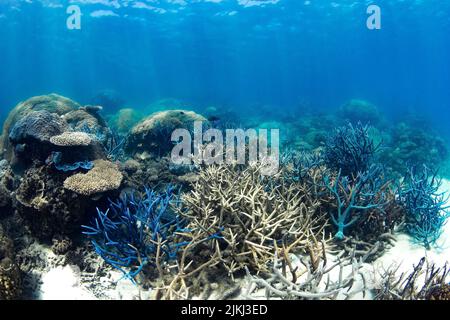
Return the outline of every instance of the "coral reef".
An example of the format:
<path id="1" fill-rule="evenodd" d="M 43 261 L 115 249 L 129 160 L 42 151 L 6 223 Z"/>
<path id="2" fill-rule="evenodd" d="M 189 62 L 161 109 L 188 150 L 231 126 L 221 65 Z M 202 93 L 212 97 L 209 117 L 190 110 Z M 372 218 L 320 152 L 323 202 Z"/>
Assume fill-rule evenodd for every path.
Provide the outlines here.
<path id="1" fill-rule="evenodd" d="M 375 295 L 375 300 L 426 300 L 439 299 L 446 300 L 449 298 L 448 293 L 448 285 L 450 270 L 446 264 L 440 268 L 433 264 L 428 263 L 426 258 L 422 258 L 409 274 L 403 273 L 397 277 L 397 268 L 392 267 L 385 271 L 381 276 L 381 280 L 376 284 L 374 289 Z"/>
<path id="2" fill-rule="evenodd" d="M 194 183 L 192 191 L 182 197 L 183 209 L 182 213 L 190 223 L 187 228 L 213 230 L 221 235 L 221 239 L 216 239 L 217 245 L 220 249 L 221 262 L 230 275 L 246 267 L 253 270 L 266 271 L 277 247 L 291 248 L 295 251 L 304 250 L 315 242 L 322 240 L 325 221 L 316 208 L 321 204 L 310 197 L 310 190 L 304 185 L 288 183 L 281 178 L 276 179 L 269 184 L 262 181 L 259 170 L 259 165 L 243 169 L 236 166 L 222 165 L 208 167 L 200 171 L 198 181 Z"/>
<path id="3" fill-rule="evenodd" d="M 363 257 L 357 259 L 352 255 L 330 263 L 326 255 L 325 250 L 319 254 L 313 253 L 308 257 L 301 259 L 296 267 L 287 270 L 286 264 L 281 262 L 277 257 L 275 257 L 271 273 L 266 277 L 252 275 L 247 271 L 247 275 L 250 280 L 245 297 L 251 299 L 253 294 L 257 294 L 260 289 L 264 290 L 264 298 L 269 299 L 302 300 L 325 300 L 350 299 L 358 294 L 365 296 L 367 289 L 366 285 L 367 281 L 366 277 L 362 271 L 363 264 L 370 253 Z M 339 272 L 340 276 L 337 281 L 330 281 L 330 274 L 334 272 Z M 359 280 L 362 285 L 357 285 Z"/>
<path id="4" fill-rule="evenodd" d="M 424 267 L 424 260 L 409 275 L 397 277 L 394 270 L 388 270 L 372 288 L 368 284 L 363 265 L 381 256 L 396 239 L 396 232 L 404 230 L 428 249 L 435 245 L 448 216 L 445 195 L 438 192 L 440 182 L 435 172 L 412 170 L 401 180 L 398 174 L 409 164 L 439 164 L 448 155 L 445 143 L 423 124 L 414 127 L 411 121 L 390 127 L 375 105 L 361 100 L 351 100 L 334 113 L 313 113 L 303 109 L 301 115 L 292 111 L 276 116 L 272 106 L 264 107 L 271 120 L 259 114 L 243 120 L 246 126 L 261 128 L 279 127 L 283 130 L 282 147 L 290 147 L 282 156 L 278 172 L 272 176 L 262 176 L 263 163 L 206 165 L 201 164 L 181 165 L 172 163 L 169 154 L 173 146 L 171 135 L 173 130 L 183 128 L 192 131 L 194 121 L 202 121 L 206 127 L 241 127 L 236 116 L 217 108 L 204 108 L 208 119 L 197 113 L 185 110 L 182 102 L 162 101 L 151 106 L 153 113 L 145 118 L 133 109 L 119 109 L 122 105 L 107 102 L 83 106 L 61 96 L 50 95 L 32 98 L 19 104 L 8 116 L 0 142 L 2 157 L 0 164 L 0 300 L 34 296 L 30 292 L 38 287 L 39 277 L 33 269 L 48 270 L 50 265 L 74 264 L 85 281 L 91 285 L 102 278 L 123 275 L 155 299 L 227 298 L 312 299 L 350 299 L 373 291 L 377 299 L 449 299 L 448 268 Z M 103 119 L 104 108 L 109 112 L 118 112 Z"/>
<path id="5" fill-rule="evenodd" d="M 90 226 L 84 226 L 84 233 L 90 237 L 95 250 L 106 262 L 122 272 L 125 276 L 133 281 L 142 270 L 151 267 L 160 269 L 165 266 L 160 265 L 168 260 L 176 259 L 179 248 L 187 244 L 177 241 L 176 232 L 184 232 L 184 223 L 180 216 L 171 212 L 169 206 L 174 197 L 174 189 L 170 187 L 162 194 L 158 194 L 149 189 L 145 189 L 144 196 L 133 193 L 125 194 L 115 202 L 110 202 L 109 208 L 105 213 L 99 210 L 94 223 Z"/>
<path id="6" fill-rule="evenodd" d="M 196 121 L 207 121 L 207 119 L 202 116 L 191 111 L 181 110 L 169 110 L 165 111 L 157 112 L 144 119 L 132 128 L 126 142 L 125 150 L 131 154 L 135 155 L 139 153 L 147 152 L 155 154 L 159 156 L 163 156 L 169 153 L 173 147 L 173 143 L 171 141 L 171 134 L 176 129 L 183 129 L 193 130 L 193 123 Z"/>
<path id="7" fill-rule="evenodd" d="M 379 211 L 381 215 L 383 212 L 383 206 L 387 200 L 383 191 L 385 183 L 381 178 L 381 168 L 375 166 L 366 172 L 358 174 L 353 181 L 346 177 L 342 177 L 340 171 L 333 183 L 328 176 L 324 176 L 324 183 L 336 205 L 336 212 L 330 212 L 331 220 L 337 229 L 335 236 L 337 240 L 344 240 L 344 230 L 353 226 L 356 222 L 364 217 L 370 210 Z"/>
<path id="8" fill-rule="evenodd" d="M 11 300 L 20 298 L 22 288 L 21 287 L 21 274 L 19 269 L 17 265 L 14 260 L 14 251 L 13 244 L 12 240 L 7 237 L 1 225 L 0 226 L 0 300 Z"/>
<path id="9" fill-rule="evenodd" d="M 87 173 L 78 173 L 67 178 L 64 182 L 64 188 L 81 195 L 88 196 L 97 195 L 109 191 L 113 191 L 119 189 L 123 179 L 123 176 L 117 165 L 111 162 L 103 160 L 94 160 L 94 168 Z"/>
<path id="10" fill-rule="evenodd" d="M 44 166 L 42 167 L 33 167 L 25 171 L 18 187 L 15 192 L 16 210 L 24 219 L 32 234 L 39 239 L 50 240 L 57 235 L 73 234 L 79 227 L 87 212 L 93 209 L 90 201 L 83 199 L 75 194 L 66 191 L 63 187 L 63 183 L 66 176 L 65 174 L 56 174 L 50 167 Z"/>
<path id="11" fill-rule="evenodd" d="M 425 166 L 421 172 L 417 172 L 415 168 L 410 169 L 408 175 L 404 178 L 403 185 L 399 192 L 398 200 L 405 209 L 406 215 L 406 229 L 409 234 L 428 249 L 436 243 L 442 233 L 444 224 L 450 216 L 450 212 L 446 211 L 448 208 L 446 204 L 448 200 L 443 193 L 438 192 L 442 182 L 437 177 L 437 173 L 432 171 Z"/>
<path id="12" fill-rule="evenodd" d="M 29 163 L 34 160 L 44 160 L 51 150 L 50 143 L 50 139 L 52 136 L 62 134 L 67 128 L 67 124 L 57 115 L 44 110 L 40 111 L 35 111 L 31 112 L 16 122 L 9 134 L 9 139 L 14 149 L 14 158 L 8 159 L 12 162 L 25 162 Z"/>
<path id="13" fill-rule="evenodd" d="M 14 147 L 10 145 L 9 135 L 12 128 L 16 123 L 18 121 L 33 111 L 44 111 L 61 116 L 80 107 L 77 103 L 67 98 L 54 94 L 34 97 L 18 104 L 9 114 L 3 125 L 3 132 L 0 141 L 0 152 L 6 160 L 10 161 L 13 156 Z"/>
<path id="14" fill-rule="evenodd" d="M 359 123 L 355 126 L 350 123 L 347 125 L 336 129 L 334 133 L 327 139 L 324 150 L 324 160 L 326 165 L 330 168 L 336 171 L 340 171 L 343 176 L 354 177 L 359 173 L 362 173 L 367 171 L 374 160 L 374 156 L 379 147 L 374 142 L 369 133 L 369 126 Z"/>
<path id="15" fill-rule="evenodd" d="M 439 168 L 448 158 L 450 154 L 449 149 L 449 143 L 442 138 L 430 125 L 422 121 L 411 119 L 413 120 L 399 122 L 396 126 L 389 131 L 390 134 L 385 143 L 386 146 L 381 150 L 380 157 L 385 164 L 393 171 L 397 173 L 401 176 L 412 166 L 419 166 L 426 165 L 432 168 Z"/>

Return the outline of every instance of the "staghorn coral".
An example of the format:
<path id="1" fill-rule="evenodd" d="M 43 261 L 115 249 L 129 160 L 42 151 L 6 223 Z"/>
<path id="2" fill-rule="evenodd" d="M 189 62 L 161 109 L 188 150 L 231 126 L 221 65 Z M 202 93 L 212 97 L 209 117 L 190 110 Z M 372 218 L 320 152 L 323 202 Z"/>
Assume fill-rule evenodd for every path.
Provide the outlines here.
<path id="1" fill-rule="evenodd" d="M 320 203 L 318 210 L 330 220 L 330 227 L 326 229 L 327 233 L 339 233 L 338 221 L 333 221 L 331 214 L 337 220 L 341 219 L 346 230 L 346 236 L 335 243 L 338 250 L 343 249 L 346 254 L 354 253 L 358 256 L 363 256 L 370 252 L 374 254 L 367 259 L 373 259 L 382 254 L 385 249 L 395 241 L 392 233 L 395 227 L 403 221 L 404 211 L 396 200 L 396 192 L 392 187 L 392 183 L 384 178 L 384 170 L 376 166 L 367 173 L 358 175 L 355 180 L 336 174 L 325 167 L 320 153 L 300 152 L 291 152 L 282 158 L 282 170 L 284 178 L 307 185 L 311 191 L 310 195 Z M 381 205 L 365 210 L 357 209 L 353 210 L 349 204 L 351 200 L 351 194 L 354 198 L 353 205 L 366 205 L 371 201 Z M 356 189 L 357 183 L 362 188 L 358 194 L 350 192 Z M 371 250 L 376 246 L 380 249 L 376 252 Z M 342 209 L 339 214 L 339 206 Z M 344 215 L 347 210 L 347 216 Z M 354 221 L 350 223 L 353 217 Z M 351 224 L 345 227 L 347 223 Z"/>
<path id="2" fill-rule="evenodd" d="M 301 258 L 299 265 L 294 268 L 290 268 L 289 274 L 283 266 L 285 264 L 276 256 L 275 256 L 271 273 L 267 276 L 260 276 L 251 275 L 247 270 L 247 276 L 250 281 L 244 297 L 251 299 L 257 294 L 260 289 L 264 289 L 264 297 L 267 299 L 300 300 L 334 300 L 343 298 L 349 299 L 360 293 L 365 294 L 367 290 L 367 280 L 362 270 L 363 265 L 370 253 L 358 259 L 353 254 L 343 258 L 338 258 L 336 262 L 330 262 L 326 255 L 325 250 L 320 253 Z M 331 279 L 331 274 L 337 270 L 340 274 L 339 278 L 333 281 Z M 362 281 L 360 286 L 357 285 L 358 280 Z"/>
<path id="3" fill-rule="evenodd" d="M 326 142 L 323 155 L 324 157 L 324 161 L 327 167 L 341 173 L 343 176 L 354 177 L 359 173 L 365 173 L 373 163 L 375 154 L 378 150 L 380 146 L 375 144 L 369 133 L 370 127 L 362 125 L 360 122 L 355 126 L 350 123 L 346 126 L 340 127 L 335 130 L 334 134 L 329 137 Z"/>
<path id="4" fill-rule="evenodd" d="M 373 290 L 375 294 L 374 299 L 377 300 L 436 300 L 440 299 L 444 300 L 449 299 L 448 290 L 448 285 L 450 270 L 447 265 L 439 268 L 435 264 L 431 264 L 423 257 L 416 266 L 415 265 L 410 273 L 404 273 L 397 275 L 398 271 L 398 267 L 391 267 L 380 272 L 381 279 L 375 282 Z"/>
<path id="5" fill-rule="evenodd" d="M 415 168 L 411 168 L 404 180 L 403 185 L 399 190 L 398 203 L 404 207 L 406 214 L 406 231 L 416 240 L 428 249 L 435 244 L 443 232 L 443 228 L 450 214 L 447 210 L 446 204 L 449 198 L 443 193 L 438 192 L 442 182 L 437 177 L 437 172 L 432 172 L 425 165 L 419 174 Z"/>
<path id="6" fill-rule="evenodd" d="M 360 219 L 366 216 L 367 212 L 371 210 L 383 211 L 383 206 L 386 201 L 383 191 L 385 187 L 384 181 L 380 179 L 381 168 L 375 166 L 365 173 L 358 175 L 353 182 L 347 176 L 342 177 L 340 172 L 332 183 L 327 175 L 323 177 L 325 186 L 336 203 L 336 210 L 330 213 L 330 218 L 337 230 L 335 238 L 342 241 L 345 237 L 344 232 L 347 228 L 351 227 Z"/>
<path id="7" fill-rule="evenodd" d="M 57 146 L 69 147 L 76 146 L 88 146 L 92 144 L 92 139 L 87 133 L 81 132 L 63 132 L 65 133 L 51 137 L 50 140 L 51 143 Z"/>
<path id="8" fill-rule="evenodd" d="M 117 165 L 111 162 L 103 160 L 96 160 L 94 163 L 94 168 L 87 173 L 79 173 L 69 177 L 64 182 L 64 188 L 81 195 L 88 196 L 99 194 L 104 192 L 117 190 L 120 186 L 123 179 L 123 175 L 119 170 Z"/>
<path id="9" fill-rule="evenodd" d="M 277 247 L 291 247 L 297 249 L 306 248 L 308 244 L 313 243 L 313 239 L 322 239 L 322 232 L 325 226 L 324 219 L 318 212 L 319 202 L 309 197 L 310 191 L 306 186 L 289 183 L 281 178 L 269 182 L 262 180 L 258 166 L 251 166 L 243 169 L 238 166 L 221 165 L 207 167 L 200 171 L 198 181 L 192 185 L 192 191 L 182 197 L 182 213 L 190 223 L 187 228 L 200 229 L 205 228 L 219 232 L 221 238 L 215 240 L 217 246 L 220 250 L 220 258 L 221 262 L 230 275 L 247 266 L 251 269 L 259 271 L 268 270 L 268 263 L 272 259 Z"/>
<path id="10" fill-rule="evenodd" d="M 147 188 L 142 196 L 134 192 L 124 195 L 116 201 L 110 201 L 109 209 L 103 212 L 97 208 L 97 217 L 91 226 L 83 226 L 84 234 L 90 237 L 96 252 L 109 264 L 123 273 L 126 278 L 134 281 L 137 275 L 149 267 L 158 268 L 162 275 L 162 263 L 176 258 L 178 250 L 187 243 L 177 241 L 176 233 L 184 231 L 185 223 L 179 215 L 170 212 L 169 206 L 175 195 L 173 187 L 169 187 L 164 193 L 159 194 Z"/>

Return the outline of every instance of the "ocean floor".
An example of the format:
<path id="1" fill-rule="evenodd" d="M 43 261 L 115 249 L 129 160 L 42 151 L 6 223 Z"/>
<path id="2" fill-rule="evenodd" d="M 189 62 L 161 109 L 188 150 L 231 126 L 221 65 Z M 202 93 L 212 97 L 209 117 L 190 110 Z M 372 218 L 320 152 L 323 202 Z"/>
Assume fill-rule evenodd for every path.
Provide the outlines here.
<path id="1" fill-rule="evenodd" d="M 63 265 L 62 261 L 48 248 L 38 244 L 36 250 L 41 250 L 41 259 L 47 260 L 41 271 L 37 271 L 40 281 L 36 286 L 36 298 L 44 300 L 94 300 L 98 299 L 113 300 L 133 300 L 150 299 L 152 290 L 143 290 L 126 279 L 122 279 L 122 274 L 104 265 L 99 257 L 98 262 L 98 269 L 92 273 L 83 273 L 77 266 L 69 265 Z M 450 262 L 450 224 L 447 223 L 437 246 L 429 250 L 418 244 L 415 244 L 409 236 L 403 233 L 395 233 L 396 243 L 379 258 L 370 264 L 364 264 L 362 270 L 369 282 L 373 282 L 379 281 L 379 275 L 378 271 L 393 268 L 397 269 L 397 274 L 410 273 L 422 258 L 426 257 L 428 263 L 434 263 L 439 267 Z M 450 180 L 443 180 L 441 191 L 450 192 Z M 371 299 L 372 295 L 358 293 L 352 299 Z M 264 299 L 264 290 L 252 294 L 251 298 Z M 247 279 L 241 279 L 243 292 L 248 285 Z M 336 256 L 328 255 L 330 261 L 336 260 Z M 340 277 L 337 269 L 331 276 Z M 344 275 L 352 271 L 344 269 Z M 248 298 L 247 296 L 241 295 L 236 298 Z"/>

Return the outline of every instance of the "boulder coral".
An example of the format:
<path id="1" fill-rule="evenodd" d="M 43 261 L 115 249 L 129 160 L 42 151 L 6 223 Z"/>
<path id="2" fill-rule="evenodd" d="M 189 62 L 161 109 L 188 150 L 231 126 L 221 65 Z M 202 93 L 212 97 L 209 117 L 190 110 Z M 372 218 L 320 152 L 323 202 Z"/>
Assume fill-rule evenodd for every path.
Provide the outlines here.
<path id="1" fill-rule="evenodd" d="M 50 151 L 50 138 L 55 135 L 59 135 L 69 128 L 67 124 L 57 115 L 44 110 L 40 111 L 33 111 L 17 121 L 10 131 L 9 136 L 9 140 L 12 150 L 9 151 L 6 159 L 14 164 L 21 162 L 29 163 L 33 160 L 44 160 Z"/>
<path id="2" fill-rule="evenodd" d="M 9 114 L 3 125 L 3 131 L 0 140 L 0 155 L 3 155 L 5 159 L 10 159 L 13 152 L 9 139 L 9 134 L 11 129 L 16 123 L 18 121 L 30 113 L 36 111 L 45 111 L 56 114 L 60 116 L 77 109 L 81 107 L 79 104 L 69 99 L 56 94 L 45 95 L 33 97 L 25 101 L 18 104 Z"/>
<path id="3" fill-rule="evenodd" d="M 146 151 L 158 155 L 163 155 L 168 154 L 173 146 L 171 139 L 172 132 L 176 129 L 185 129 L 192 130 L 194 121 L 207 121 L 206 118 L 192 111 L 180 110 L 168 110 L 166 111 L 156 112 L 141 121 L 132 128 L 126 142 L 125 149 L 131 154 L 138 154 Z"/>
<path id="4" fill-rule="evenodd" d="M 123 179 L 123 176 L 117 165 L 111 162 L 103 160 L 96 160 L 94 163 L 94 168 L 87 173 L 83 174 L 83 173 L 76 174 L 67 178 L 64 182 L 64 188 L 84 196 L 90 196 L 100 194 L 109 191 L 113 191 L 119 189 Z"/>

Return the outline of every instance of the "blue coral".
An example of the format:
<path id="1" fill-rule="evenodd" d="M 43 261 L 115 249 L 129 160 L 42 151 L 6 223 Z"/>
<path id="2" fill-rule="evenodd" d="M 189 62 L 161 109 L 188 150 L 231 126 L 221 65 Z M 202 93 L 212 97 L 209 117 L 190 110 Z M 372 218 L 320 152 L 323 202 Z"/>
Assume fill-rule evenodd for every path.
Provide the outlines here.
<path id="1" fill-rule="evenodd" d="M 407 175 L 404 179 L 404 185 L 400 188 L 398 198 L 400 203 L 404 206 L 406 213 L 406 230 L 415 240 L 424 245 L 425 248 L 429 249 L 434 245 L 441 235 L 445 224 L 450 214 L 446 205 L 448 198 L 445 194 L 438 191 L 441 185 L 441 180 L 437 178 L 437 172 L 433 172 L 425 166 L 420 173 L 414 168 L 410 169 Z"/>
<path id="2" fill-rule="evenodd" d="M 330 212 L 330 218 L 337 230 L 335 237 L 338 240 L 343 240 L 345 237 L 345 230 L 351 227 L 360 219 L 367 217 L 366 213 L 370 210 L 378 210 L 382 215 L 384 206 L 387 202 L 383 189 L 384 182 L 381 176 L 382 168 L 378 166 L 372 166 L 366 173 L 360 173 L 353 181 L 346 176 L 342 176 L 340 171 L 333 183 L 328 175 L 323 176 L 324 184 L 335 204 L 336 208 L 336 212 Z"/>
<path id="3" fill-rule="evenodd" d="M 50 156 L 46 162 L 48 164 L 53 164 L 58 171 L 67 172 L 75 171 L 81 169 L 87 170 L 91 170 L 94 166 L 94 163 L 91 161 L 86 161 L 88 160 L 76 162 L 71 164 L 64 163 L 63 164 L 61 159 L 62 157 L 62 153 L 60 152 L 53 152 Z"/>
<path id="4" fill-rule="evenodd" d="M 334 133 L 326 141 L 323 155 L 325 164 L 330 168 L 336 171 L 340 171 L 342 175 L 351 177 L 368 170 L 373 163 L 375 153 L 379 150 L 380 145 L 375 145 L 374 141 L 370 136 L 369 132 L 370 128 L 368 125 L 362 125 L 360 122 L 355 126 L 350 123 L 347 125 L 336 129 Z"/>
<path id="5" fill-rule="evenodd" d="M 125 277 L 133 281 L 138 274 L 147 266 L 155 266 L 158 258 L 162 261 L 168 261 L 176 258 L 178 251 L 189 243 L 178 240 L 176 232 L 188 232 L 185 221 L 177 214 L 171 211 L 170 205 L 175 199 L 174 187 L 168 187 L 163 193 L 159 194 L 147 188 L 142 196 L 133 192 L 125 195 L 115 201 L 110 201 L 109 209 L 105 211 L 97 209 L 97 216 L 91 226 L 83 226 L 84 234 L 90 237 L 96 252 L 109 264 L 123 273 Z"/>

